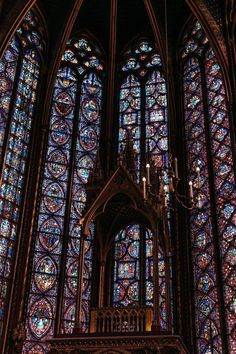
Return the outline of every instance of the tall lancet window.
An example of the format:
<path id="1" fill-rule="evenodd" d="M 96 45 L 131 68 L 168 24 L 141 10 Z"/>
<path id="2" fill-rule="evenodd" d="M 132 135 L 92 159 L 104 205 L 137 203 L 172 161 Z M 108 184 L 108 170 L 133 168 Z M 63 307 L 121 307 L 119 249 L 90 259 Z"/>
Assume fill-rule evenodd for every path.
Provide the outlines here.
<path id="1" fill-rule="evenodd" d="M 101 60 L 101 52 L 92 40 L 83 35 L 72 38 L 67 44 L 56 79 L 52 99 L 48 138 L 41 188 L 41 194 L 37 219 L 35 229 L 35 245 L 33 261 L 31 286 L 28 303 L 27 326 L 27 338 L 24 349 L 25 353 L 33 352 L 44 353 L 48 350 L 44 340 L 51 337 L 56 332 L 70 333 L 74 327 L 75 317 L 75 308 L 77 293 L 78 270 L 80 255 L 80 218 L 86 202 L 86 195 L 85 186 L 88 180 L 89 172 L 93 167 L 99 146 L 102 98 L 102 74 L 104 69 Z M 93 224 L 91 225 L 90 234 L 85 242 L 84 273 L 82 311 L 80 320 L 83 324 L 84 331 L 87 331 L 89 323 L 89 315 L 92 261 L 92 248 L 94 232 Z"/>
<path id="2" fill-rule="evenodd" d="M 166 85 L 160 56 L 154 44 L 146 40 L 140 40 L 133 48 L 127 51 L 121 68 L 120 77 L 119 127 L 118 150 L 120 154 L 125 148 L 128 141 L 132 141 L 135 152 L 137 177 L 139 181 L 143 170 L 147 161 L 147 157 L 153 161 L 156 168 L 160 169 L 168 166 L 168 129 Z M 118 233 L 115 238 L 114 267 L 113 306 L 153 306 L 153 237 L 152 232 L 138 224 L 129 225 Z M 160 293 L 159 301 L 160 311 L 160 322 L 163 330 L 167 328 L 166 301 L 166 276 L 163 251 L 159 248 L 158 265 Z"/>
<path id="3" fill-rule="evenodd" d="M 31 140 L 32 136 L 32 128 L 34 125 L 34 118 L 37 99 L 41 65 L 45 48 L 44 37 L 44 31 L 38 17 L 31 10 L 27 14 L 11 39 L 0 63 L 0 166 L 1 170 L 0 187 L 0 334 L 2 334 L 3 326 L 3 322 L 7 314 L 7 304 L 10 294 L 16 254 L 16 250 L 20 232 L 19 222 L 21 217 L 24 195 Z"/>
<path id="4" fill-rule="evenodd" d="M 236 261 L 235 234 L 236 226 L 236 199 L 235 180 L 230 133 L 230 122 L 227 104 L 227 100 L 222 72 L 214 52 L 210 46 L 208 40 L 200 25 L 197 21 L 189 34 L 185 33 L 182 54 L 184 89 L 185 123 L 185 132 L 188 172 L 188 178 L 192 180 L 195 187 L 199 187 L 200 191 L 198 207 L 190 213 L 191 222 L 190 227 L 193 265 L 195 320 L 198 353 L 219 353 L 226 352 L 234 353 L 236 349 L 236 327 L 235 267 Z M 227 337 L 228 343 L 226 349 L 223 338 Z M 200 166 L 200 177 L 195 170 Z"/>
<path id="5" fill-rule="evenodd" d="M 126 58 L 121 69 L 120 103 L 119 104 L 119 152 L 125 149 L 128 139 L 132 141 L 136 154 L 136 163 L 138 176 L 140 177 L 140 173 L 144 163 L 146 153 L 150 150 L 150 156 L 153 160 L 156 167 L 166 167 L 168 163 L 168 135 L 167 112 L 167 106 L 166 87 L 160 55 L 158 53 L 154 45 L 148 41 L 142 40 L 135 46 L 125 54 Z"/>

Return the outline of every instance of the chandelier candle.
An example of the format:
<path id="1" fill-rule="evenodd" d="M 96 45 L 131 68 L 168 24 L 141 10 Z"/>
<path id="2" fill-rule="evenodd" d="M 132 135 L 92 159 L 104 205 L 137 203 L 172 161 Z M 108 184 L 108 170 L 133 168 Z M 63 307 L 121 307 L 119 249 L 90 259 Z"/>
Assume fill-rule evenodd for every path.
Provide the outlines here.
<path id="1" fill-rule="evenodd" d="M 149 187 L 150 183 L 150 164 L 146 164 L 146 168 L 147 178 L 147 184 Z"/>
<path id="2" fill-rule="evenodd" d="M 193 185 L 192 181 L 189 181 L 189 188 L 190 198 L 193 199 Z"/>
<path id="3" fill-rule="evenodd" d="M 142 178 L 143 184 L 143 195 L 145 201 L 147 199 L 146 192 L 146 177 L 144 177 Z"/>
<path id="4" fill-rule="evenodd" d="M 198 166 L 196 167 L 197 179 L 197 188 L 200 189 L 200 167 Z"/>

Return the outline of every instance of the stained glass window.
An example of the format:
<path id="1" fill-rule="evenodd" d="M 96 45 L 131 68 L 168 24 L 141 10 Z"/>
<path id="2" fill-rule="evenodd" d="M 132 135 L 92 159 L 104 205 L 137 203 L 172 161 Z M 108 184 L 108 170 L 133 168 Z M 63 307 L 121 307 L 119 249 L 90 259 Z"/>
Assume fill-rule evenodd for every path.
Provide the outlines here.
<path id="1" fill-rule="evenodd" d="M 195 318 L 198 353 L 223 353 L 222 342 L 223 330 L 219 322 L 225 322 L 227 328 L 228 346 L 229 352 L 235 352 L 236 348 L 235 334 L 236 310 L 234 293 L 235 281 L 235 256 L 236 250 L 234 242 L 235 230 L 236 201 L 235 178 L 233 171 L 233 162 L 231 146 L 229 115 L 227 111 L 227 104 L 222 72 L 215 55 L 208 42 L 199 22 L 195 22 L 190 36 L 185 35 L 185 42 L 182 55 L 184 70 L 185 120 L 185 130 L 188 165 L 188 176 L 193 182 L 195 187 L 200 186 L 198 208 L 190 213 L 191 222 L 190 227 L 192 246 L 194 281 L 194 301 L 196 309 Z M 223 294 L 226 318 L 219 311 L 219 293 Z M 201 172 L 200 179 L 197 175 L 196 169 L 199 165 Z M 218 273 L 217 262 L 221 264 L 221 274 Z"/>
<path id="2" fill-rule="evenodd" d="M 168 166 L 168 136 L 167 113 L 167 104 L 166 87 L 160 55 L 153 44 L 146 40 L 142 40 L 127 53 L 121 69 L 122 73 L 122 80 L 120 89 L 119 120 L 119 152 L 124 150 L 128 139 L 132 141 L 136 154 L 136 163 L 139 178 L 141 169 L 142 171 L 144 157 L 148 149 L 156 167 Z"/>
<path id="3" fill-rule="evenodd" d="M 153 160 L 154 164 L 157 168 L 167 167 L 168 163 L 168 135 L 167 104 L 166 85 L 163 72 L 161 57 L 153 44 L 147 40 L 140 40 L 139 43 L 126 53 L 124 62 L 121 67 L 121 78 L 119 112 L 119 142 L 118 149 L 120 153 L 124 150 L 128 140 L 132 141 L 136 155 L 136 167 L 138 179 L 140 181 L 141 172 L 145 167 L 145 162 L 147 162 L 147 157 Z M 138 305 L 153 306 L 153 237 L 151 231 L 147 230 L 145 232 L 139 224 L 128 227 L 117 234 L 115 244 L 115 252 L 113 302 L 116 306 L 133 305 Z M 158 264 L 160 286 L 163 290 L 159 299 L 160 303 L 161 325 L 163 329 L 166 329 L 166 323 L 165 268 L 159 255 L 160 268 Z M 138 252 L 135 258 L 132 252 L 133 248 Z M 140 280 L 140 274 L 145 274 L 144 279 Z M 145 262 L 145 270 L 140 270 Z M 146 290 L 140 289 L 140 286 Z"/>
<path id="4" fill-rule="evenodd" d="M 166 85 L 163 72 L 161 57 L 153 44 L 146 40 L 141 40 L 139 43 L 126 53 L 124 61 L 121 68 L 122 78 L 120 90 L 119 119 L 119 142 L 118 149 L 120 153 L 124 150 L 128 140 L 132 141 L 136 155 L 136 167 L 138 179 L 140 181 L 141 172 L 145 167 L 143 163 L 148 158 L 152 159 L 156 168 L 167 167 L 168 163 L 168 137 L 167 106 Z M 141 225 L 133 225 L 137 239 L 132 241 L 132 236 L 129 237 L 130 229 L 125 229 L 116 236 L 114 278 L 115 283 L 113 297 L 115 305 L 140 304 L 140 300 L 144 306 L 153 306 L 153 237 L 150 231 L 141 232 Z M 145 262 L 145 282 L 142 278 L 145 290 L 141 297 L 139 281 L 140 279 L 140 259 Z M 163 289 L 163 299 L 158 299 L 163 303 L 160 312 L 162 317 L 161 324 L 163 329 L 166 329 L 165 294 Z M 142 244 L 141 250 L 145 249 L 145 255 L 136 255 L 136 261 L 130 253 L 131 247 L 140 247 L 140 241 Z M 134 288 L 134 284 L 136 285 L 135 292 L 136 299 L 131 301 L 128 293 Z M 165 269 L 159 279 L 164 284 L 159 284 L 165 289 Z M 123 279 L 117 279 L 122 276 L 127 277 Z M 146 241 L 144 246 L 143 242 L 144 237 Z M 126 269 L 128 274 L 124 275 Z"/>
<path id="5" fill-rule="evenodd" d="M 31 286 L 28 305 L 27 339 L 24 349 L 25 353 L 32 351 L 40 344 L 44 354 L 48 348 L 44 341 L 53 335 L 55 328 L 55 321 L 58 313 L 61 319 L 59 326 L 63 333 L 71 333 L 75 323 L 75 315 L 77 291 L 78 270 L 80 255 L 80 218 L 86 202 L 86 193 L 85 186 L 88 180 L 89 173 L 93 167 L 99 146 L 100 127 L 101 123 L 102 85 L 100 74 L 103 69 L 100 51 L 94 43 L 85 37 L 72 38 L 68 43 L 62 58 L 61 66 L 57 74 L 52 100 L 47 148 L 44 170 L 40 203 L 35 236 L 35 245 Z M 80 321 L 83 325 L 84 332 L 88 330 L 91 289 L 91 281 L 94 229 L 92 223 L 85 244 L 83 291 L 82 311 Z M 63 290 L 61 307 L 57 307 L 58 295 L 59 288 Z M 63 269 L 61 265 L 63 253 L 67 255 Z M 65 271 L 63 285 L 60 280 L 60 273 Z"/>
<path id="6" fill-rule="evenodd" d="M 2 333 L 4 318 L 7 312 L 6 304 L 10 289 L 11 279 L 15 255 L 15 247 L 17 243 L 18 229 L 21 208 L 24 197 L 24 190 L 32 127 L 35 110 L 42 57 L 45 45 L 43 38 L 44 33 L 38 18 L 31 10 L 25 17 L 8 45 L 6 50 L 0 63 L 0 147 L 1 169 L 0 202 L 0 317 L 0 333 Z"/>
<path id="7" fill-rule="evenodd" d="M 132 224 L 121 230 L 115 237 L 114 254 L 113 283 L 113 306 L 117 307 L 130 306 L 153 306 L 153 235 L 151 231 L 137 224 Z M 158 257 L 158 262 L 159 296 L 160 318 L 160 323 L 163 330 L 167 329 L 166 298 L 166 282 L 165 261 L 163 252 L 159 244 Z"/>
<path id="8" fill-rule="evenodd" d="M 114 306 L 130 306 L 139 304 L 140 294 L 140 225 L 131 225 L 117 234 L 115 240 L 115 257 L 114 274 L 113 297 L 113 302 Z"/>

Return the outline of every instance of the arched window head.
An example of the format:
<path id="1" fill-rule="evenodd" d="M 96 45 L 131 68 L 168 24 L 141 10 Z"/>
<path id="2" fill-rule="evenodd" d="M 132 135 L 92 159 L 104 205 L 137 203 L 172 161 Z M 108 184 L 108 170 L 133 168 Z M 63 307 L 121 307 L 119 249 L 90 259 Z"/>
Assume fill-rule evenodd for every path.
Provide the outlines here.
<path id="1" fill-rule="evenodd" d="M 150 230 L 138 224 L 131 224 L 124 228 L 115 236 L 113 270 L 113 295 L 112 302 L 114 307 L 153 307 L 153 301 L 153 235 Z M 164 255 L 160 244 L 159 243 L 158 252 L 158 273 L 159 303 L 160 323 L 163 330 L 167 329 L 166 295 L 166 277 Z"/>
<path id="2" fill-rule="evenodd" d="M 80 257 L 80 218 L 86 202 L 86 191 L 85 186 L 99 150 L 102 100 L 102 81 L 101 74 L 104 70 L 104 66 L 101 60 L 101 52 L 92 40 L 86 36 L 78 35 L 70 39 L 63 54 L 60 67 L 58 71 L 52 96 L 52 100 L 47 145 L 41 186 L 39 207 L 35 230 L 35 245 L 32 269 L 32 279 L 28 303 L 27 324 L 27 338 L 24 349 L 26 353 L 40 346 L 43 354 L 46 350 L 45 340 L 51 337 L 55 331 L 66 333 L 71 333 L 75 323 L 75 309 L 77 296 L 78 268 Z M 84 273 L 82 308 L 83 327 L 84 331 L 88 331 L 91 288 L 91 279 L 93 248 L 94 228 L 91 224 L 89 237 L 85 240 Z M 62 299 L 58 306 L 58 298 Z"/>
<path id="3" fill-rule="evenodd" d="M 183 48 L 181 54 L 183 66 L 185 121 L 185 136 L 187 156 L 187 169 L 188 179 L 192 180 L 195 187 L 195 194 L 198 199 L 198 208 L 192 211 L 190 216 L 191 220 L 190 228 L 192 244 L 192 250 L 194 281 L 194 295 L 196 332 L 198 353 L 208 353 L 214 351 L 218 353 L 227 351 L 232 352 L 236 351 L 235 333 L 236 311 L 234 291 L 235 265 L 235 255 L 236 249 L 234 244 L 236 212 L 236 201 L 235 178 L 233 169 L 232 146 L 230 136 L 230 124 L 227 100 L 222 72 L 215 54 L 208 41 L 199 22 L 195 22 L 190 32 L 185 32 Z M 227 348 L 222 340 L 223 336 L 228 338 Z M 224 298 L 221 305 L 224 310 L 220 311 L 220 298 Z M 200 167 L 200 176 L 196 170 L 196 167 Z M 224 333 L 224 328 L 227 328 L 227 333 Z"/>
<path id="4" fill-rule="evenodd" d="M 128 140 L 132 141 L 136 155 L 136 166 L 139 178 L 140 172 L 143 167 L 146 154 L 154 161 L 156 167 L 167 166 L 168 152 L 168 139 L 167 108 L 166 85 L 160 56 L 154 44 L 146 40 L 140 40 L 137 45 L 125 53 L 125 59 L 121 67 L 120 103 L 119 104 L 119 140 L 118 151 L 121 152 L 124 150 Z"/>
<path id="5" fill-rule="evenodd" d="M 13 269 L 16 253 L 16 247 L 18 242 L 20 230 L 19 225 L 24 197 L 26 178 L 26 174 L 29 158 L 29 153 L 32 136 L 32 128 L 34 125 L 34 119 L 42 61 L 42 57 L 45 49 L 45 34 L 39 19 L 33 11 L 29 11 L 23 20 L 10 41 L 0 63 L 0 169 L 1 173 L 0 196 L 0 281 L 1 285 L 0 298 L 0 334 L 2 334 L 3 328 L 3 321 L 8 312 L 7 305 L 13 274 Z"/>

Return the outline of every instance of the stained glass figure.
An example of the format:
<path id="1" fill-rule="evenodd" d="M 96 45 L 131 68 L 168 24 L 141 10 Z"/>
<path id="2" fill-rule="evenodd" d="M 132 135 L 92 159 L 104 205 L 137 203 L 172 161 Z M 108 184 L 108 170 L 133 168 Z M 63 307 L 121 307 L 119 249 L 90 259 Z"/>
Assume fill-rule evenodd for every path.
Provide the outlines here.
<path id="1" fill-rule="evenodd" d="M 33 123 L 37 97 L 38 84 L 40 75 L 41 61 L 45 45 L 43 39 L 44 33 L 38 17 L 31 10 L 25 17 L 10 42 L 6 50 L 0 63 L 0 143 L 1 171 L 0 200 L 0 306 L 0 335 L 2 332 L 4 319 L 7 312 L 7 301 L 11 283 L 11 279 L 18 233 L 18 228 L 22 203 L 23 199 L 27 165 L 29 157 L 29 148 L 31 137 L 31 130 Z M 33 38 L 40 37 L 40 43 Z"/>
<path id="2" fill-rule="evenodd" d="M 198 205 L 198 209 L 191 212 L 191 230 L 194 283 L 194 300 L 196 308 L 196 316 L 195 314 L 197 344 L 199 353 L 206 353 L 213 350 L 217 353 L 222 353 L 222 328 L 220 324 L 219 301 L 219 290 L 223 293 L 226 317 L 220 320 L 226 322 L 229 352 L 235 352 L 236 346 L 234 325 L 236 320 L 234 294 L 233 296 L 234 258 L 235 246 L 233 242 L 236 209 L 235 200 L 236 194 L 233 170 L 233 162 L 230 135 L 229 117 L 226 105 L 226 96 L 221 69 L 204 33 L 199 22 L 195 22 L 190 36 L 185 36 L 185 42 L 182 54 L 184 61 L 185 126 L 188 166 L 188 177 L 194 181 L 195 187 L 200 186 L 200 191 Z M 221 276 L 217 272 L 216 259 L 218 254 L 222 255 L 220 261 L 222 266 L 223 290 L 219 280 Z M 196 166 L 201 168 L 201 178 L 197 179 Z M 210 177 L 214 184 L 210 187 Z M 219 249 L 215 246 L 219 241 Z M 215 203 L 211 203 L 214 198 Z M 217 220 L 216 224 L 213 220 Z"/>
<path id="3" fill-rule="evenodd" d="M 62 333 L 71 333 L 75 323 L 75 316 L 78 275 L 78 268 L 80 256 L 80 220 L 86 201 L 86 192 L 85 188 L 90 172 L 93 167 L 99 146 L 100 127 L 101 123 L 102 83 L 99 73 L 104 66 L 100 59 L 100 52 L 91 40 L 85 38 L 73 39 L 69 41 L 62 58 L 62 62 L 57 75 L 53 93 L 47 146 L 39 210 L 35 235 L 35 245 L 30 293 L 28 304 L 28 315 L 27 338 L 24 348 L 24 353 L 33 352 L 39 344 L 43 354 L 47 352 L 46 339 L 52 337 L 55 329 L 55 323 L 56 313 L 61 313 L 61 321 L 60 325 Z M 88 329 L 90 304 L 94 227 L 92 224 L 85 245 L 83 293 L 81 320 L 85 333 Z M 67 253 L 65 278 L 63 287 L 59 282 L 62 251 Z M 62 308 L 57 308 L 58 289 L 59 285 L 64 289 L 62 304 Z M 63 239 L 68 233 L 68 244 L 63 243 Z M 69 222 L 64 216 L 69 213 L 70 217 Z"/>

